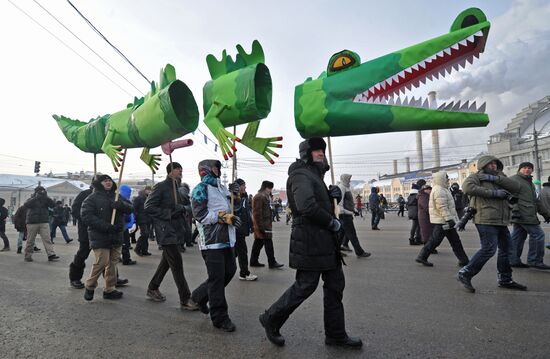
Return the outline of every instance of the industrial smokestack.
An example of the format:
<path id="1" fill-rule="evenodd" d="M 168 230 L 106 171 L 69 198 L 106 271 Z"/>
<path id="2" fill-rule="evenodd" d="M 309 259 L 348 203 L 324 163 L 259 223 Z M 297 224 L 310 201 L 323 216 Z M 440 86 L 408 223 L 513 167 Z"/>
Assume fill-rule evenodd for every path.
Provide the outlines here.
<path id="1" fill-rule="evenodd" d="M 440 154 L 439 137 L 438 130 L 432 130 L 432 146 L 434 154 L 434 167 L 441 167 Z M 429 108 L 433 109 L 437 109 L 436 91 L 432 91 L 428 93 Z"/>
<path id="2" fill-rule="evenodd" d="M 405 158 L 406 162 L 406 171 L 407 173 L 411 171 L 410 166 L 410 158 L 408 157 Z"/>
<path id="3" fill-rule="evenodd" d="M 416 131 L 416 141 L 417 153 L 417 157 L 419 165 L 419 170 L 423 170 L 424 168 L 423 156 L 422 141 L 422 136 L 421 131 Z"/>
<path id="4" fill-rule="evenodd" d="M 398 173 L 397 159 L 396 161 L 394 158 L 393 163 L 393 173 L 396 174 Z"/>

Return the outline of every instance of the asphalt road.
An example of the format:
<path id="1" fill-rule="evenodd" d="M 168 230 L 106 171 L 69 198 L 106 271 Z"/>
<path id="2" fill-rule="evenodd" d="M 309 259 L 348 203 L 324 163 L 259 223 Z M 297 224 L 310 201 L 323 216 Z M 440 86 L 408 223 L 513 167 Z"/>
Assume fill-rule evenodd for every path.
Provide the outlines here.
<path id="1" fill-rule="evenodd" d="M 355 220 L 363 247 L 374 254 L 368 259 L 347 256 L 345 302 L 347 332 L 364 340 L 363 350 L 346 350 L 324 346 L 321 286 L 290 318 L 281 331 L 286 339 L 286 346 L 279 348 L 267 341 L 257 316 L 282 294 L 293 281 L 295 271 L 285 266 L 283 270 L 253 269 L 260 279 L 256 282 L 241 282 L 236 276 L 226 289 L 230 316 L 238 328 L 235 333 L 225 333 L 213 328 L 208 317 L 198 312 L 179 311 L 177 292 L 172 276 L 168 273 L 160 290 L 169 298 L 162 304 L 147 300 L 145 294 L 148 282 L 157 266 L 160 256 L 156 246 L 150 246 L 154 256 L 142 258 L 133 256 L 139 263 L 133 266 L 120 266 L 120 274 L 130 280 L 121 301 L 103 301 L 99 287 L 93 302 L 84 302 L 82 290 L 71 289 L 68 284 L 68 267 L 78 247 L 78 243 L 64 244 L 59 232 L 55 247 L 60 262 L 48 262 L 44 251 L 34 255 L 34 262 L 28 264 L 15 251 L 16 234 L 11 224 L 7 225 L 13 251 L 0 254 L 0 357 L 5 358 L 270 358 L 327 358 L 332 357 L 367 358 L 550 358 L 548 339 L 550 331 L 550 273 L 532 269 L 517 269 L 513 279 L 530 287 L 526 293 L 497 288 L 495 257 L 472 282 L 478 291 L 474 294 L 465 292 L 456 280 L 457 262 L 446 241 L 439 249 L 440 254 L 430 257 L 436 266 L 428 268 L 413 262 L 420 248 L 407 245 L 409 221 L 390 214 L 381 224 L 381 232 L 370 231 L 367 220 Z M 194 247 L 183 255 L 185 273 L 192 290 L 206 278 L 206 270 L 198 249 Z M 279 262 L 288 264 L 289 227 L 279 221 L 274 226 L 276 256 Z M 471 256 L 478 248 L 477 232 L 471 226 L 462 236 L 466 252 Z M 75 238 L 77 229 L 71 225 L 68 232 Z M 89 273 L 91 257 L 84 275 Z M 267 262 L 263 253 L 260 261 Z M 248 238 L 249 252 L 252 238 Z"/>

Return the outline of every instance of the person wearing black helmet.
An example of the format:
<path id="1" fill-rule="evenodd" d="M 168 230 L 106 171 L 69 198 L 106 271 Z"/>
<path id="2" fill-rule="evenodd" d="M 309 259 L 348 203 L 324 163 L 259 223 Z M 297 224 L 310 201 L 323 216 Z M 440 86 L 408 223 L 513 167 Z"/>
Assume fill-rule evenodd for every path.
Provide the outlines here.
<path id="1" fill-rule="evenodd" d="M 192 209 L 199 232 L 199 247 L 207 269 L 208 278 L 193 291 L 192 298 L 199 306 L 201 310 L 205 314 L 209 312 L 214 327 L 230 333 L 236 329 L 228 314 L 228 307 L 225 295 L 225 288 L 233 277 L 236 271 L 236 262 L 233 250 L 236 242 L 236 236 L 235 229 L 241 226 L 240 218 L 232 213 L 229 198 L 230 194 L 220 181 L 221 162 L 216 160 L 202 160 L 197 167 L 202 181 L 193 189 L 191 199 Z M 232 193 L 239 194 L 239 184 L 234 184 L 231 189 Z"/>
<path id="2" fill-rule="evenodd" d="M 147 198 L 144 205 L 144 210 L 153 220 L 158 245 L 162 247 L 162 257 L 155 273 L 149 284 L 146 295 L 154 301 L 159 302 L 165 301 L 166 297 L 160 292 L 159 288 L 168 270 L 170 269 L 177 287 L 179 296 L 181 309 L 193 311 L 198 310 L 198 306 L 191 300 L 191 293 L 184 274 L 182 258 L 179 248 L 185 234 L 184 204 L 178 189 L 180 185 L 182 174 L 182 166 L 176 162 L 170 162 L 166 168 L 167 176 L 165 180 L 156 184 Z"/>
<path id="3" fill-rule="evenodd" d="M 295 282 L 276 302 L 259 317 L 260 323 L 264 327 L 268 340 L 281 347 L 286 341 L 279 331 L 294 310 L 300 306 L 302 302 L 314 293 L 321 277 L 323 277 L 325 344 L 354 348 L 359 348 L 363 345 L 361 339 L 348 336 L 345 329 L 344 309 L 342 300 L 345 281 L 339 248 L 338 233 L 342 224 L 334 216 L 334 198 L 338 202 L 342 195 L 338 186 L 331 186 L 328 190 L 323 180 L 324 174 L 329 168 L 325 156 L 326 142 L 321 138 L 312 138 L 300 144 L 300 158 L 289 167 L 287 185 L 288 202 L 293 214 L 293 222 L 291 231 L 289 265 L 296 270 Z"/>

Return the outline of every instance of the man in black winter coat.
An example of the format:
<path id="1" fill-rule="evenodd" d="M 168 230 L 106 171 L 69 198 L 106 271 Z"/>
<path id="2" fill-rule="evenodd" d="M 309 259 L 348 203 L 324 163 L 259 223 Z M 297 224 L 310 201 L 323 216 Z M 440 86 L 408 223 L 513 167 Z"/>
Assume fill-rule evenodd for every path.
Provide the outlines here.
<path id="1" fill-rule="evenodd" d="M 27 241 L 25 249 L 25 255 L 24 260 L 28 262 L 33 262 L 32 256 L 35 246 L 35 239 L 38 233 L 41 236 L 49 261 L 56 261 L 60 258 L 55 254 L 53 244 L 50 237 L 49 218 L 49 208 L 53 208 L 55 204 L 53 200 L 48 196 L 45 188 L 41 186 L 37 186 L 34 191 L 33 195 L 25 202 L 24 206 L 27 210 L 26 222 L 27 228 Z"/>
<path id="2" fill-rule="evenodd" d="M 103 294 L 103 299 L 120 299 L 123 293 L 115 289 L 117 281 L 117 264 L 120 260 L 123 237 L 123 232 L 125 228 L 125 216 L 133 212 L 132 204 L 119 198 L 115 201 L 116 186 L 109 175 L 98 175 L 92 183 L 93 191 L 82 203 L 81 214 L 81 219 L 88 228 L 88 235 L 90 246 L 94 252 L 95 258 L 89 278 L 86 280 L 84 298 L 88 301 L 92 300 L 98 283 L 98 279 L 103 273 L 105 278 L 105 287 Z M 116 212 L 114 223 L 111 223 L 113 210 Z"/>
<path id="3" fill-rule="evenodd" d="M 182 257 L 178 246 L 183 242 L 185 223 L 183 202 L 179 190 L 182 174 L 182 166 L 175 161 L 166 165 L 167 179 L 156 184 L 145 202 L 145 212 L 152 217 L 158 245 L 162 247 L 162 258 L 153 277 L 148 285 L 147 296 L 154 301 L 161 302 L 167 298 L 158 290 L 168 270 L 170 269 L 177 286 L 180 299 L 180 308 L 187 310 L 198 310 L 198 306 L 190 299 L 191 293 L 184 274 Z"/>
<path id="4" fill-rule="evenodd" d="M 69 267 L 69 274 L 70 286 L 76 289 L 80 289 L 84 288 L 84 283 L 81 282 L 84 273 L 85 263 L 91 251 L 88 235 L 88 226 L 82 221 L 81 214 L 81 209 L 83 201 L 93 192 L 93 188 L 91 185 L 90 188 L 79 193 L 74 200 L 71 209 L 73 220 L 77 220 L 77 228 L 79 247 L 77 252 L 74 257 L 73 261 Z M 120 287 L 128 284 L 128 279 L 123 278 L 119 278 L 117 272 L 117 278 L 116 287 Z M 96 179 L 94 178 L 92 182 Z"/>
<path id="5" fill-rule="evenodd" d="M 134 251 L 139 256 L 150 256 L 151 254 L 148 250 L 148 241 L 151 231 L 152 223 L 152 219 L 150 215 L 145 211 L 144 206 L 147 199 L 151 192 L 151 187 L 146 186 L 143 190 L 139 192 L 137 197 L 133 199 L 133 204 L 135 212 L 135 219 L 136 225 L 139 229 L 140 235 L 137 241 Z"/>
<path id="6" fill-rule="evenodd" d="M 269 340 L 276 345 L 284 346 L 285 340 L 279 331 L 294 310 L 316 290 L 320 278 L 323 277 L 325 344 L 359 348 L 363 345 L 361 339 L 348 336 L 345 329 L 344 310 L 342 300 L 345 281 L 337 237 L 341 224 L 334 216 L 333 199 L 342 197 L 340 189 L 335 185 L 328 190 L 323 180 L 324 173 L 329 169 L 324 156 L 326 145 L 322 138 L 312 138 L 300 144 L 300 159 L 293 163 L 288 170 L 287 190 L 288 202 L 293 214 L 293 222 L 290 241 L 290 267 L 297 270 L 295 283 L 259 318 Z"/>

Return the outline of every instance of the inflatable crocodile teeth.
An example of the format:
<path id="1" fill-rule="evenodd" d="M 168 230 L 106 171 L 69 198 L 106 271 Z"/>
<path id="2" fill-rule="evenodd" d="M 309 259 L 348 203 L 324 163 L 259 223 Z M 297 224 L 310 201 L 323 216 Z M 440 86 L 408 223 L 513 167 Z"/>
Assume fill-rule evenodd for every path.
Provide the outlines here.
<path id="1" fill-rule="evenodd" d="M 105 153 L 110 159 L 116 172 L 120 165 L 122 148 L 144 148 L 140 157 L 154 173 L 158 168 L 161 155 L 149 153 L 150 148 L 158 147 L 197 129 L 199 116 L 197 104 L 192 93 L 185 83 L 177 79 L 174 67 L 169 64 L 161 70 L 158 88 L 154 81 L 151 85 L 151 91 L 143 98 L 134 98 L 134 102 L 130 104 L 124 110 L 92 119 L 88 123 L 62 116 L 52 115 L 68 141 L 72 143 L 84 152 L 97 153 Z M 174 146 L 165 146 L 166 148 L 183 147 L 175 144 Z"/>
<path id="2" fill-rule="evenodd" d="M 490 25 L 482 11 L 476 8 L 471 8 L 460 13 L 453 23 L 449 33 L 417 44 L 363 63 L 357 54 L 347 49 L 331 56 L 327 70 L 316 80 L 309 79 L 295 88 L 294 110 L 296 127 L 302 137 L 307 138 L 315 136 L 341 136 L 402 131 L 486 126 L 489 120 L 485 112 L 485 103 L 479 106 L 475 103 L 457 101 L 443 104 L 436 109 L 429 107 L 427 99 L 400 99 L 399 94 L 425 83 L 427 79 L 443 77 L 453 70 L 459 71 L 467 62 L 472 63 L 484 50 L 489 33 Z"/>

